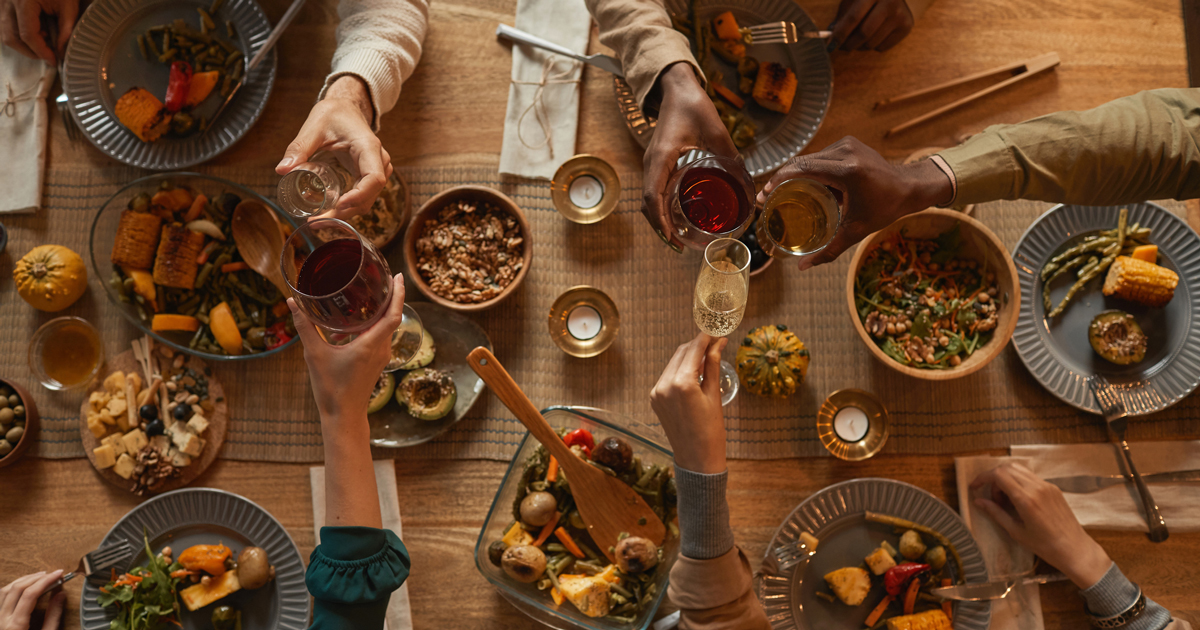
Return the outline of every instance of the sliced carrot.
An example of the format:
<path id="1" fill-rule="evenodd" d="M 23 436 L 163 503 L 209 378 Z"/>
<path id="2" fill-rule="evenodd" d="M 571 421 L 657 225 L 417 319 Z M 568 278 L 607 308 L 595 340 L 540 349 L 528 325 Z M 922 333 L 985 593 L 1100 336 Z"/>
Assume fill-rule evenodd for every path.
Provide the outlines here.
<path id="1" fill-rule="evenodd" d="M 230 273 L 238 271 L 247 270 L 250 268 L 247 262 L 241 261 L 233 262 L 222 265 L 221 270 L 224 273 Z"/>
<path id="2" fill-rule="evenodd" d="M 881 617 L 894 600 L 894 598 L 890 595 L 886 595 L 872 611 L 865 621 L 865 625 L 868 627 L 873 627 Z"/>
<path id="3" fill-rule="evenodd" d="M 549 463 L 547 469 L 546 481 L 549 483 L 553 483 L 557 480 L 559 467 L 558 461 L 554 456 L 550 456 Z"/>
<path id="4" fill-rule="evenodd" d="M 208 203 L 208 199 L 203 193 L 199 193 L 193 200 L 188 211 L 185 216 L 184 222 L 186 223 L 197 219 L 206 207 Z"/>
<path id="5" fill-rule="evenodd" d="M 569 552 L 577 558 L 584 558 L 585 556 L 573 539 L 563 527 L 559 527 L 554 531 L 555 535 L 558 539 Z"/>
<path id="6" fill-rule="evenodd" d="M 181 331 L 194 332 L 198 330 L 200 326 L 200 322 L 197 318 L 185 315 L 171 314 L 154 314 L 152 321 L 152 330 L 157 332 L 175 330 Z"/>
<path id="7" fill-rule="evenodd" d="M 556 527 L 560 515 L 557 511 L 553 518 L 544 526 L 539 535 L 533 544 L 536 547 L 540 547 L 549 537 Z"/>
<path id="8" fill-rule="evenodd" d="M 287 304 L 286 300 L 282 300 L 271 307 L 271 311 L 274 316 L 281 319 L 291 312 Z"/>
<path id="9" fill-rule="evenodd" d="M 170 578 L 178 578 L 187 577 L 195 574 L 196 572 L 185 569 L 180 569 L 170 573 Z"/>
<path id="10" fill-rule="evenodd" d="M 907 589 L 903 605 L 903 614 L 908 615 L 913 614 L 921 584 L 920 579 L 913 578 Z"/>
<path id="11" fill-rule="evenodd" d="M 711 85 L 714 91 L 739 109 L 743 108 L 745 105 L 745 100 L 721 84 L 713 82 Z"/>
<path id="12" fill-rule="evenodd" d="M 552 598 L 556 605 L 562 605 L 565 598 L 557 588 L 558 587 L 551 587 L 551 594 Z"/>
<path id="13" fill-rule="evenodd" d="M 952 622 L 953 616 L 953 603 L 949 600 L 944 600 L 941 605 L 944 613 Z M 941 581 L 941 586 L 946 587 L 951 586 L 953 583 L 950 578 L 943 578 Z"/>

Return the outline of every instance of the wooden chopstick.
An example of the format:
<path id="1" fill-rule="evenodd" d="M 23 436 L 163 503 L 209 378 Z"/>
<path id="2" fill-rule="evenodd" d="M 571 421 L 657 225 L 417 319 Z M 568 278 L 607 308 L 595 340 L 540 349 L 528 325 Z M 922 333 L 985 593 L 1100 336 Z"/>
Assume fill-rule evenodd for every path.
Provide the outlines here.
<path id="1" fill-rule="evenodd" d="M 1055 51 L 1034 58 L 969 75 L 950 81 L 878 102 L 875 106 L 877 108 L 938 91 L 943 89 L 1007 71 L 1021 70 L 1021 72 L 1012 77 L 889 129 L 884 135 L 887 137 L 934 118 L 961 106 L 1041 72 L 1052 68 L 1060 64 L 1060 58 Z"/>

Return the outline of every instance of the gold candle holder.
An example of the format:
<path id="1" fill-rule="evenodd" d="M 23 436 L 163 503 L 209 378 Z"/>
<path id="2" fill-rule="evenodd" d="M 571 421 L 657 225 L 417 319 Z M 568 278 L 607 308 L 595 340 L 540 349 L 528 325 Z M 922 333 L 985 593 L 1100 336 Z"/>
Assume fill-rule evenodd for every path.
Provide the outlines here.
<path id="1" fill-rule="evenodd" d="M 605 351 L 615 341 L 620 325 L 620 318 L 615 303 L 603 292 L 591 286 L 577 286 L 569 289 L 557 298 L 550 310 L 548 324 L 550 336 L 557 346 L 571 356 L 582 358 L 595 356 Z"/>
<path id="2" fill-rule="evenodd" d="M 582 154 L 570 158 L 559 167 L 551 181 L 551 192 L 554 205 L 560 214 L 574 223 L 587 224 L 599 222 L 611 213 L 617 206 L 621 195 L 620 179 L 612 166 L 602 159 L 592 155 Z"/>
<path id="3" fill-rule="evenodd" d="M 816 428 L 823 446 L 834 456 L 847 461 L 860 461 L 871 457 L 881 451 L 888 437 L 888 412 L 876 396 L 860 389 L 842 389 L 834 392 L 827 398 L 817 414 Z"/>

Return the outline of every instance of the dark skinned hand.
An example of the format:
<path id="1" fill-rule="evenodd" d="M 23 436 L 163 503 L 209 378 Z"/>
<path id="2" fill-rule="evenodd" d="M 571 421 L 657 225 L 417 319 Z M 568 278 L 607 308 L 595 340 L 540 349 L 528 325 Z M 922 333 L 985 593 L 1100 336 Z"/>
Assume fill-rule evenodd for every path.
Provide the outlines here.
<path id="1" fill-rule="evenodd" d="M 841 0 L 836 17 L 829 27 L 833 34 L 827 47 L 830 52 L 839 48 L 846 50 L 868 50 L 885 51 L 893 47 L 911 32 L 914 24 L 914 17 L 905 0 Z"/>

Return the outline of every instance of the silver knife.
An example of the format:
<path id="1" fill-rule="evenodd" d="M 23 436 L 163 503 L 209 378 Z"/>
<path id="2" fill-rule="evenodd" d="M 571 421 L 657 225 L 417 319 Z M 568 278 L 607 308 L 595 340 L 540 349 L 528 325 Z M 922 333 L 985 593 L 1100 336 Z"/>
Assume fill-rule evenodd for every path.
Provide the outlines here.
<path id="1" fill-rule="evenodd" d="M 929 591 L 933 596 L 948 600 L 969 601 L 979 601 L 1001 599 L 1007 596 L 1016 586 L 1026 584 L 1042 584 L 1067 580 L 1066 576 L 1060 573 L 1049 574 L 995 581 L 984 583 L 966 584 L 954 586 L 933 588 Z"/>
<path id="2" fill-rule="evenodd" d="M 1088 493 L 1095 492 L 1108 487 L 1125 483 L 1129 480 L 1123 475 L 1098 476 L 1081 475 L 1046 479 L 1046 481 L 1060 488 L 1063 492 L 1072 493 Z M 1142 475 L 1143 480 L 1147 483 L 1188 482 L 1200 481 L 1200 470 L 1181 471 Z"/>

